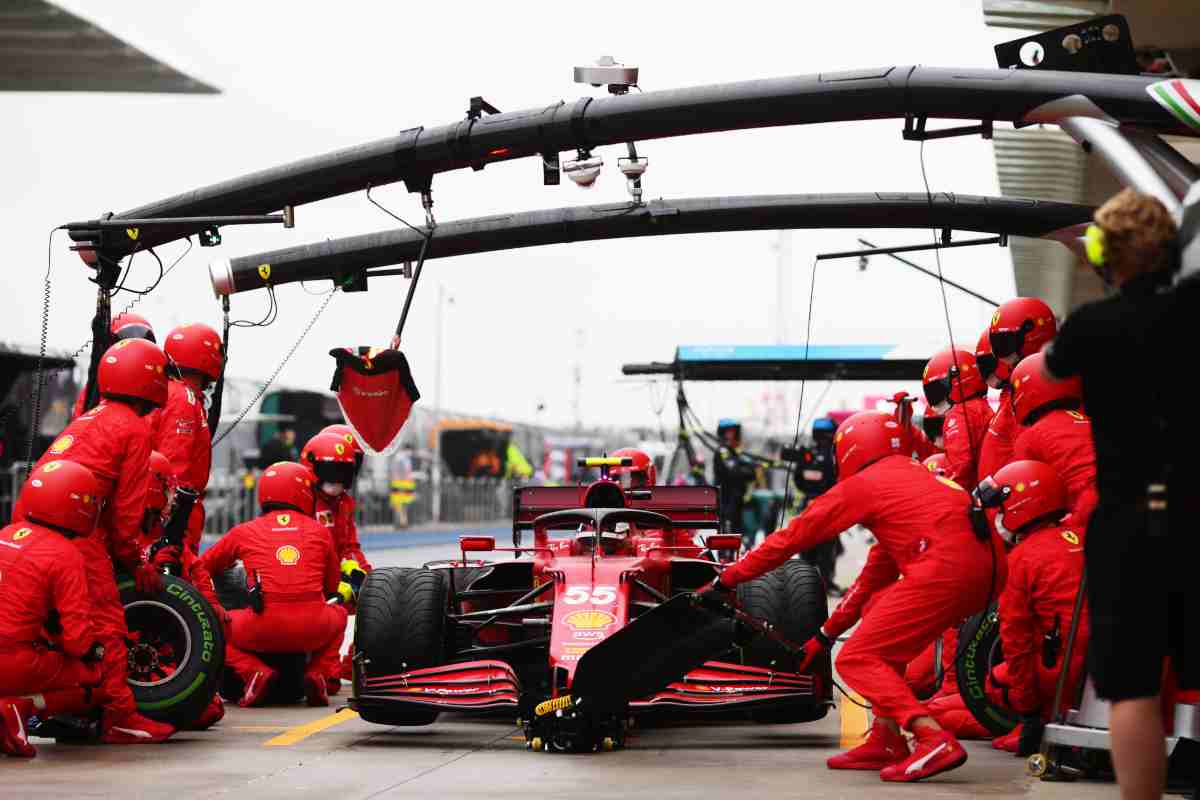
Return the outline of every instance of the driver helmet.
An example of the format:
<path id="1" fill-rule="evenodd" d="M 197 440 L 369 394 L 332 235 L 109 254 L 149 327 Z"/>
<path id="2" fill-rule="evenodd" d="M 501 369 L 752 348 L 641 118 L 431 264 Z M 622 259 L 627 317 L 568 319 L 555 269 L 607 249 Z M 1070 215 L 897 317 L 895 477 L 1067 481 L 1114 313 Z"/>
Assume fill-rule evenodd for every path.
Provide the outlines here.
<path id="1" fill-rule="evenodd" d="M 616 522 L 611 531 L 601 530 L 600 535 L 600 542 L 601 552 L 606 555 L 615 555 L 628 549 L 632 530 L 629 522 Z M 581 524 L 575 537 L 579 551 L 589 554 L 595 546 L 596 534 L 594 529 Z"/>
<path id="2" fill-rule="evenodd" d="M 633 462 L 632 466 L 614 466 L 609 469 L 609 477 L 620 484 L 625 489 L 637 489 L 648 488 L 657 484 L 657 473 L 653 460 L 643 451 L 631 448 L 622 448 L 612 453 L 612 457 L 623 458 L 630 458 Z"/>

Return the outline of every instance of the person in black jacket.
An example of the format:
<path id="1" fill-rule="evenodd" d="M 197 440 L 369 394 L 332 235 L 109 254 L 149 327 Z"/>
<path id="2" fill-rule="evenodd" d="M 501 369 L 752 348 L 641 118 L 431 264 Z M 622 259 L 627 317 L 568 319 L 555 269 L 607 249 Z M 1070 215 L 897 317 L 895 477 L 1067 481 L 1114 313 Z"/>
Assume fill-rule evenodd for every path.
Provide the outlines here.
<path id="1" fill-rule="evenodd" d="M 734 419 L 721 419 L 718 424 L 717 435 L 721 442 L 714 455 L 714 484 L 720 489 L 720 507 L 723 531 L 743 533 L 743 515 L 748 487 L 756 480 L 758 469 L 756 462 L 741 452 L 741 424 Z"/>

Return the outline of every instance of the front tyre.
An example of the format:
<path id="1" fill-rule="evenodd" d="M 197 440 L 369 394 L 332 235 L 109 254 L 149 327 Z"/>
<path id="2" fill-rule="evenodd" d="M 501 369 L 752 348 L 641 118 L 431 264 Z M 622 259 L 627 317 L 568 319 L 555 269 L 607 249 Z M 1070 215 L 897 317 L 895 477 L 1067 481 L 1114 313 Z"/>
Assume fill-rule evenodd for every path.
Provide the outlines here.
<path id="1" fill-rule="evenodd" d="M 153 597 L 138 594 L 131 576 L 118 576 L 118 586 L 129 633 L 128 680 L 140 714 L 178 728 L 186 728 L 198 719 L 210 702 L 220 682 L 225 660 L 225 642 L 221 622 L 212 607 L 194 586 L 181 578 L 163 575 L 164 591 Z"/>

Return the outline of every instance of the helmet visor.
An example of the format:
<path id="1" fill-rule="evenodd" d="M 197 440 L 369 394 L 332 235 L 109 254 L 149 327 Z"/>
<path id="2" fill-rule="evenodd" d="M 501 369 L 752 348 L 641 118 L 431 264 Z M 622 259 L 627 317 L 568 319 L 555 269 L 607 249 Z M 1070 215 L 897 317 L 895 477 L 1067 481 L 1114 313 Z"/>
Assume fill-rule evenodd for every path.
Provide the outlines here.
<path id="1" fill-rule="evenodd" d="M 1013 331 L 992 331 L 989 336 L 995 358 L 1002 359 L 1018 355 L 1024 342 L 1025 335 L 1023 329 Z"/>
<path id="2" fill-rule="evenodd" d="M 933 380 L 924 384 L 923 387 L 926 399 L 929 405 L 936 408 L 949 403 L 951 390 L 951 378 L 948 376 L 941 379 Z"/>
<path id="3" fill-rule="evenodd" d="M 982 376 L 985 381 L 989 379 L 995 372 L 999 363 L 999 359 L 992 353 L 976 353 L 976 359 L 977 365 Z"/>
<path id="4" fill-rule="evenodd" d="M 988 476 L 979 482 L 974 492 L 975 497 L 983 508 L 988 509 L 1000 508 L 1009 493 L 1008 489 L 999 485 L 992 477 Z"/>
<path id="5" fill-rule="evenodd" d="M 348 488 L 352 487 L 356 469 L 354 463 L 344 462 L 319 461 L 314 463 L 314 471 L 320 483 L 338 483 Z"/>
<path id="6" fill-rule="evenodd" d="M 931 440 L 935 440 L 943 435 L 944 425 L 944 417 L 938 416 L 926 416 L 922 418 L 922 428 L 927 438 Z"/>

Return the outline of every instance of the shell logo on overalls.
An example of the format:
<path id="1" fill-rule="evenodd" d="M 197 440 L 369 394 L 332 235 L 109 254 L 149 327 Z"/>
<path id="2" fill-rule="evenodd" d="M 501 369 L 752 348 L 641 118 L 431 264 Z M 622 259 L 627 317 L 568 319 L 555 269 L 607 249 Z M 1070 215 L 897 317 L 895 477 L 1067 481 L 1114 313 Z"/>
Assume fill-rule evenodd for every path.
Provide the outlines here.
<path id="1" fill-rule="evenodd" d="M 299 549 L 293 545 L 288 544 L 282 546 L 277 549 L 275 555 L 280 564 L 284 566 L 293 566 L 297 564 L 301 557 L 301 553 Z"/>

